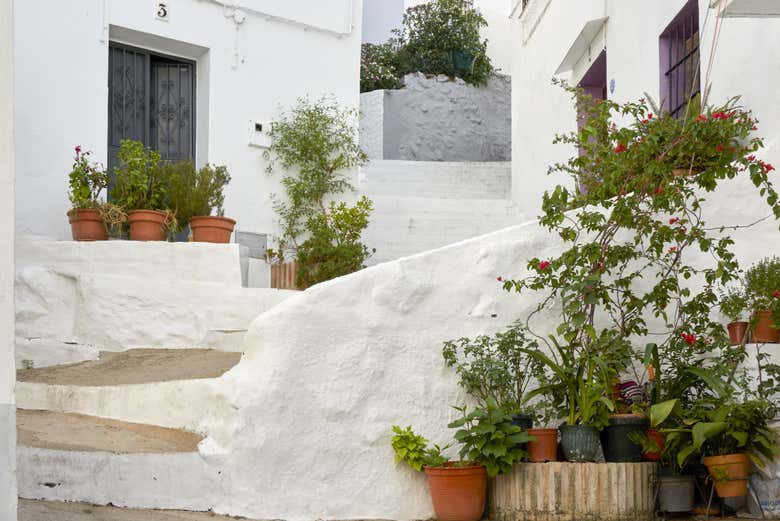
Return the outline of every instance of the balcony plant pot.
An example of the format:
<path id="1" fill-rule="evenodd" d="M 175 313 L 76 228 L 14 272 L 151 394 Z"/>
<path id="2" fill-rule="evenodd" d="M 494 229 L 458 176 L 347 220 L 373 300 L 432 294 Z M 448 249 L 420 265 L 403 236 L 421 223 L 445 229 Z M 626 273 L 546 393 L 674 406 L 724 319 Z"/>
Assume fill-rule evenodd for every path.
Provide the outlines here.
<path id="1" fill-rule="evenodd" d="M 695 476 L 691 475 L 663 475 L 659 475 L 658 494 L 659 508 L 661 512 L 681 513 L 686 512 L 691 512 L 695 505 Z"/>
<path id="2" fill-rule="evenodd" d="M 736 321 L 728 324 L 727 327 L 728 332 L 731 346 L 737 346 L 742 344 L 744 338 L 748 331 L 749 327 L 749 323 L 744 321 Z"/>
<path id="3" fill-rule="evenodd" d="M 543 462 L 557 461 L 558 443 L 558 429 L 528 429 L 528 434 L 534 436 L 536 440 L 527 443 L 527 450 L 529 454 L 528 458 L 530 462 L 542 463 Z"/>
<path id="4" fill-rule="evenodd" d="M 703 462 L 713 480 L 718 496 L 722 498 L 735 497 L 744 497 L 747 493 L 747 483 L 749 475 L 750 460 L 747 454 L 741 453 L 719 456 L 711 456 L 703 458 Z"/>
<path id="5" fill-rule="evenodd" d="M 756 324 L 752 332 L 752 341 L 755 343 L 780 343 L 780 330 L 774 327 L 773 322 L 772 312 L 767 310 L 755 311 Z"/>
<path id="6" fill-rule="evenodd" d="M 487 482 L 487 475 L 485 467 L 480 465 L 470 466 L 456 466 L 456 462 L 449 462 L 445 466 L 435 467 L 424 467 L 424 471 L 428 478 L 430 491 L 437 521 L 477 521 L 481 519 L 485 509 Z"/>
<path id="7" fill-rule="evenodd" d="M 591 462 L 595 461 L 600 446 L 599 433 L 597 429 L 591 426 L 583 425 L 563 425 L 559 428 L 561 436 L 561 443 L 564 455 L 567 461 L 572 462 Z"/>
<path id="8" fill-rule="evenodd" d="M 98 209 L 71 209 L 67 214 L 71 229 L 73 241 L 91 241 L 108 240 L 108 235 L 104 221 Z"/>
<path id="9" fill-rule="evenodd" d="M 525 431 L 530 430 L 533 426 L 533 415 L 528 413 L 520 413 L 512 415 L 512 424 L 519 427 Z"/>
<path id="10" fill-rule="evenodd" d="M 165 227 L 168 217 L 166 213 L 153 210 L 134 210 L 127 213 L 127 220 L 129 228 L 129 235 L 131 240 L 142 241 L 162 241 L 166 239 Z"/>
<path id="11" fill-rule="evenodd" d="M 643 414 L 617 414 L 609 416 L 609 425 L 601 433 L 601 442 L 606 462 L 640 462 L 642 458 L 642 447 L 630 439 L 633 433 L 643 434 L 650 426 L 649 419 Z"/>
<path id="12" fill-rule="evenodd" d="M 194 242 L 229 243 L 236 221 L 229 218 L 217 216 L 197 216 L 191 218 L 189 225 L 192 232 L 192 237 Z"/>
<path id="13" fill-rule="evenodd" d="M 649 428 L 646 432 L 647 437 L 656 443 L 659 447 L 659 451 L 655 452 L 645 452 L 643 455 L 643 461 L 660 461 L 662 456 L 663 449 L 665 444 L 665 438 L 663 434 L 655 429 Z"/>

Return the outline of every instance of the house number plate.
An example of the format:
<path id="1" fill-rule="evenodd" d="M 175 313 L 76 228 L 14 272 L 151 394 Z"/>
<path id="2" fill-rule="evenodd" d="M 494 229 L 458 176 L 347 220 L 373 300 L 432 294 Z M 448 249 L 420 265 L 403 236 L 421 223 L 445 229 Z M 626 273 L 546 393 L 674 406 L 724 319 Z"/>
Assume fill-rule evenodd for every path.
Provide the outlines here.
<path id="1" fill-rule="evenodd" d="M 155 15 L 157 20 L 164 21 L 169 21 L 170 17 L 170 4 L 169 0 L 164 2 L 155 2 Z"/>

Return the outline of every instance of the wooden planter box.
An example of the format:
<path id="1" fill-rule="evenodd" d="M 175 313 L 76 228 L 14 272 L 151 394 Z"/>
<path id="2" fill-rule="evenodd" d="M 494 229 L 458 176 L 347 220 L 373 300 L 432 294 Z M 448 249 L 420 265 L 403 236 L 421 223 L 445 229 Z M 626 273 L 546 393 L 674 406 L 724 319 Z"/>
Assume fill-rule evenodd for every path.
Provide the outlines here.
<path id="1" fill-rule="evenodd" d="M 548 463 L 526 463 L 516 465 L 512 473 L 498 476 L 491 480 L 489 488 L 490 519 L 498 521 L 652 521 L 654 517 L 655 487 L 657 464 L 652 462 L 638 463 L 583 463 L 552 462 Z"/>
<path id="2" fill-rule="evenodd" d="M 277 263 L 271 265 L 271 288 L 276 289 L 301 290 L 306 288 L 299 288 L 296 286 L 297 268 L 297 262 L 293 261 L 291 262 Z"/>

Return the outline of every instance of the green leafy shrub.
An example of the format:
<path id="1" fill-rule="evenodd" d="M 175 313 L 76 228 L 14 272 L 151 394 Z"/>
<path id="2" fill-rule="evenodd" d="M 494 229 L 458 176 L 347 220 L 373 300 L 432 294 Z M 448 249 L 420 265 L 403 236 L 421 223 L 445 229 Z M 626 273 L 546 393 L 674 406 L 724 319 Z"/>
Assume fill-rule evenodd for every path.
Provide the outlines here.
<path id="1" fill-rule="evenodd" d="M 719 306 L 721 313 L 727 317 L 732 322 L 736 322 L 741 320 L 748 306 L 747 298 L 744 292 L 743 288 L 737 288 L 733 287 L 725 291 L 721 292 Z"/>
<path id="2" fill-rule="evenodd" d="M 81 146 L 76 146 L 74 161 L 69 177 L 69 187 L 68 196 L 73 209 L 98 209 L 103 203 L 100 194 L 107 189 L 110 179 L 108 173 L 98 163 L 90 161 L 91 151 L 82 151 Z"/>
<path id="3" fill-rule="evenodd" d="M 309 234 L 308 238 L 299 245 L 296 251 L 298 264 L 297 283 L 298 287 L 305 287 L 343 275 L 357 271 L 365 267 L 365 262 L 374 251 L 367 248 L 361 241 L 361 234 L 368 224 L 368 217 L 373 208 L 372 202 L 364 196 L 352 207 L 343 202 L 339 203 L 331 202 L 327 213 L 316 213 L 309 217 L 306 227 Z"/>
<path id="4" fill-rule="evenodd" d="M 353 110 L 344 110 L 333 100 L 323 98 L 315 102 L 300 98 L 296 106 L 271 124 L 272 143 L 265 156 L 269 161 L 267 171 L 272 173 L 277 166 L 285 171 L 281 181 L 287 197 L 274 199 L 274 209 L 280 217 L 281 233 L 278 242 L 277 260 L 284 261 L 286 255 L 294 252 L 301 265 L 298 276 L 299 287 L 347 274 L 362 268 L 369 251 L 360 241 L 361 232 L 367 225 L 372 206 L 368 199 L 362 198 L 353 208 L 343 204 L 326 203 L 326 199 L 353 189 L 345 173 L 348 169 L 365 164 L 369 160 L 357 143 L 357 113 Z"/>
<path id="5" fill-rule="evenodd" d="M 744 284 L 747 300 L 754 311 L 765 310 L 772 311 L 775 324 L 780 324 L 780 257 L 773 256 L 760 261 L 745 271 Z"/>
<path id="6" fill-rule="evenodd" d="M 226 167 L 207 165 L 197 170 L 191 160 L 187 160 L 171 164 L 165 166 L 168 183 L 168 199 L 170 208 L 175 214 L 178 221 L 183 224 L 189 222 L 190 218 L 196 216 L 207 216 L 213 213 L 219 216 L 224 216 L 224 189 L 231 179 Z"/>
<path id="7" fill-rule="evenodd" d="M 455 434 L 455 440 L 461 444 L 460 455 L 462 461 L 474 464 L 484 465 L 490 477 L 510 472 L 514 464 L 523 460 L 528 454 L 520 445 L 536 439 L 522 431 L 520 427 L 513 425 L 511 413 L 505 408 L 498 405 L 494 399 L 489 398 L 484 406 L 476 408 L 471 412 L 467 412 L 465 407 L 458 409 L 464 414 L 461 418 L 449 424 L 448 427 L 458 429 Z"/>
<path id="8" fill-rule="evenodd" d="M 474 8 L 472 0 L 433 0 L 433 1 L 409 8 L 404 14 L 402 30 L 396 32 L 394 45 L 398 50 L 395 60 L 396 68 L 401 75 L 414 72 L 422 72 L 428 74 L 442 74 L 452 77 L 459 77 L 468 83 L 479 85 L 486 83 L 493 70 L 487 51 L 487 40 L 482 40 L 479 30 L 487 25 L 486 19 Z"/>
<path id="9" fill-rule="evenodd" d="M 447 462 L 447 458 L 441 454 L 448 447 L 429 446 L 429 441 L 422 436 L 415 434 L 409 425 L 405 430 L 396 425 L 392 427 L 394 435 L 392 439 L 392 446 L 395 452 L 397 462 L 403 461 L 416 471 L 421 471 L 424 466 L 432 467 L 441 466 Z"/>
<path id="10" fill-rule="evenodd" d="M 368 43 L 364 43 L 361 48 L 360 92 L 367 92 L 380 89 L 396 89 L 402 87 L 402 82 L 397 71 L 396 56 L 396 51 L 391 43 L 389 42 L 384 44 L 378 45 Z"/>
<path id="11" fill-rule="evenodd" d="M 454 367 L 460 379 L 460 385 L 484 407 L 490 399 L 514 413 L 520 412 L 526 402 L 526 391 L 539 369 L 539 362 L 522 349 L 538 350 L 538 342 L 527 339 L 525 327 L 515 323 L 504 331 L 491 336 L 481 335 L 473 339 L 463 338 L 445 343 L 442 353 L 447 367 Z"/>
<path id="12" fill-rule="evenodd" d="M 159 153 L 137 141 L 131 140 L 122 140 L 117 157 L 119 164 L 115 169 L 115 182 L 111 194 L 112 201 L 126 211 L 139 210 L 167 210 L 167 187 L 166 172 Z"/>

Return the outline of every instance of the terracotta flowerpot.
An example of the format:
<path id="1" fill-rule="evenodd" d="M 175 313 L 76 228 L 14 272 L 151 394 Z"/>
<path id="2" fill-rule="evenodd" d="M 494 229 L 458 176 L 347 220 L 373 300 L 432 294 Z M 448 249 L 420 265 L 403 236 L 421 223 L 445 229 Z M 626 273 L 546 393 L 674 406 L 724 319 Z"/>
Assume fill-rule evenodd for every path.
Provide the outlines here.
<path id="1" fill-rule="evenodd" d="M 730 341 L 730 345 L 735 346 L 741 345 L 745 336 L 748 332 L 749 324 L 748 322 L 740 321 L 735 321 L 737 322 L 732 322 L 727 325 L 727 329 L 729 334 Z"/>
<path id="2" fill-rule="evenodd" d="M 195 242 L 229 243 L 236 221 L 230 218 L 215 216 L 198 216 L 191 218 L 189 223 L 194 243 Z"/>
<path id="3" fill-rule="evenodd" d="M 703 458 L 703 462 L 707 467 L 710 475 L 713 479 L 718 496 L 722 498 L 735 497 L 741 497 L 747 495 L 747 484 L 749 473 L 749 466 L 750 462 L 747 454 L 740 453 L 721 456 L 712 456 Z"/>
<path id="4" fill-rule="evenodd" d="M 73 240 L 78 241 L 88 241 L 107 240 L 108 236 L 104 222 L 98 209 L 72 209 L 67 213 L 72 233 Z"/>
<path id="5" fill-rule="evenodd" d="M 774 327 L 773 324 L 772 311 L 762 310 L 754 313 L 758 317 L 758 321 L 752 332 L 752 341 L 755 343 L 780 343 L 780 330 Z"/>
<path id="6" fill-rule="evenodd" d="M 480 465 L 460 467 L 454 466 L 454 462 L 450 462 L 444 466 L 438 467 L 425 467 L 424 470 L 428 478 L 430 491 L 437 521 L 477 521 L 481 519 L 485 508 L 487 481 L 487 475 L 485 467 Z"/>
<path id="7" fill-rule="evenodd" d="M 544 462 L 557 461 L 558 433 L 558 429 L 528 429 L 528 434 L 533 436 L 537 439 L 528 443 L 527 448 L 529 455 L 529 461 L 539 463 Z"/>
<path id="8" fill-rule="evenodd" d="M 660 461 L 665 443 L 665 436 L 657 430 L 651 428 L 646 431 L 647 437 L 658 445 L 660 450 L 656 452 L 645 452 L 643 455 L 643 459 L 646 461 Z"/>
<path id="9" fill-rule="evenodd" d="M 165 213 L 152 210 L 134 210 L 127 213 L 130 239 L 138 241 L 163 241 L 166 237 L 164 228 L 167 216 Z"/>

